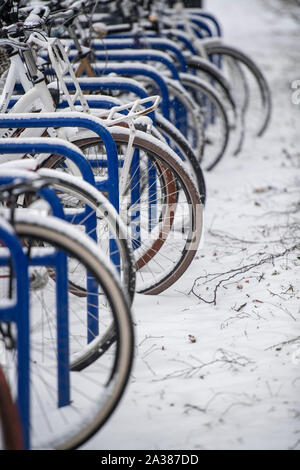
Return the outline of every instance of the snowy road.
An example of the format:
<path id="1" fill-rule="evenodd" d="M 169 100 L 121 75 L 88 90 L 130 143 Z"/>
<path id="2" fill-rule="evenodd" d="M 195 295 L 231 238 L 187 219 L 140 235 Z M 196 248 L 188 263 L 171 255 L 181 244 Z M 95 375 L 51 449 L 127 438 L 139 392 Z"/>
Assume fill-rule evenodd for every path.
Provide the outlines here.
<path id="1" fill-rule="evenodd" d="M 137 333 L 135 365 L 130 385 L 118 409 L 106 425 L 84 448 L 93 449 L 300 449 L 300 253 L 293 249 L 300 237 L 299 175 L 300 161 L 300 109 L 293 105 L 291 83 L 300 77 L 300 31 L 295 23 L 266 8 L 267 0 L 207 0 L 207 8 L 222 18 L 226 43 L 235 45 L 251 55 L 262 68 L 268 79 L 273 93 L 274 111 L 272 122 L 267 134 L 260 141 L 250 142 L 238 158 L 229 156 L 207 177 L 208 195 L 205 242 L 191 268 L 179 282 L 165 293 L 156 297 L 137 296 L 134 306 Z M 223 279 L 217 294 L 216 305 L 205 303 L 189 292 L 196 278 L 201 277 L 194 292 L 208 301 L 212 300 L 216 284 Z M 211 274 L 228 272 L 215 279 Z M 232 270 L 240 268 L 234 277 Z"/>

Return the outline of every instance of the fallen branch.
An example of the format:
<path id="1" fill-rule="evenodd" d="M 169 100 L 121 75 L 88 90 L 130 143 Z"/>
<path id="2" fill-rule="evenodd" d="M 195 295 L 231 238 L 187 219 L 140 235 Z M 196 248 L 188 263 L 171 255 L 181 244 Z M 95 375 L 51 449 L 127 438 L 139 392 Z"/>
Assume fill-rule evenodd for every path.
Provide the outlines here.
<path id="1" fill-rule="evenodd" d="M 292 344 L 296 342 L 300 341 L 300 336 L 297 337 L 288 341 L 282 342 L 278 344 L 271 346 L 264 350 L 270 350 L 276 348 L 281 348 L 287 345 Z"/>
<path id="2" fill-rule="evenodd" d="M 217 293 L 220 287 L 225 283 L 235 278 L 240 275 L 250 271 L 254 269 L 267 263 L 274 263 L 274 260 L 283 257 L 292 252 L 296 250 L 300 250 L 300 243 L 299 243 L 287 249 L 282 252 L 275 255 L 270 255 L 262 259 L 258 263 L 253 263 L 221 273 L 210 274 L 198 277 L 194 282 L 192 289 L 189 291 L 189 295 L 192 294 L 200 300 L 208 304 L 212 304 L 216 305 Z M 228 276 L 222 278 L 217 284 L 214 289 L 213 298 L 210 300 L 204 299 L 201 295 L 197 294 L 195 290 L 201 280 L 205 280 L 205 283 L 214 281 L 222 276 Z"/>
<path id="3" fill-rule="evenodd" d="M 231 368 L 235 369 L 241 367 L 239 368 L 244 368 L 255 363 L 250 359 L 245 356 L 229 351 L 227 351 L 221 348 L 216 351 L 217 358 L 210 361 L 206 363 L 204 363 L 198 359 L 197 360 L 200 364 L 195 365 L 189 364 L 186 368 L 178 370 L 168 374 L 164 378 L 155 380 L 155 381 L 168 380 L 168 379 L 182 377 L 187 378 L 191 378 L 201 371 L 205 368 L 218 364 L 220 364 L 223 366 L 227 365 Z"/>

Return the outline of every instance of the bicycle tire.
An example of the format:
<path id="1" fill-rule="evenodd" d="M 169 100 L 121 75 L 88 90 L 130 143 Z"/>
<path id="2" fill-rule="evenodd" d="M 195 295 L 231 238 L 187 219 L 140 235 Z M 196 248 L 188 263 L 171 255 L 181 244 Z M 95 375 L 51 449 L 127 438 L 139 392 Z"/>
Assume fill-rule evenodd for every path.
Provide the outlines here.
<path id="1" fill-rule="evenodd" d="M 205 146 L 203 155 L 200 160 L 200 162 L 206 171 L 211 171 L 220 161 L 228 148 L 230 139 L 230 125 L 228 116 L 221 99 L 213 88 L 207 83 L 199 78 L 189 74 L 181 73 L 180 76 L 182 83 L 185 87 L 193 92 L 198 93 L 214 106 L 219 120 L 220 126 L 218 130 L 212 128 L 211 132 L 213 132 L 217 147 L 212 154 L 209 154 L 209 147 Z M 210 124 L 208 121 L 208 131 Z M 207 162 L 208 158 L 210 162 Z"/>
<path id="2" fill-rule="evenodd" d="M 217 55 L 228 56 L 236 60 L 245 66 L 257 82 L 264 111 L 264 115 L 256 135 L 259 137 L 264 134 L 270 122 L 272 111 L 272 103 L 271 92 L 267 81 L 263 73 L 253 60 L 246 54 L 235 47 L 226 45 L 219 41 L 206 41 L 204 45 L 206 51 L 208 55 Z"/>
<path id="3" fill-rule="evenodd" d="M 34 391 L 39 387 L 42 394 L 42 402 L 38 399 L 32 401 L 38 410 L 32 413 L 33 418 L 38 417 L 35 423 L 30 426 L 35 430 L 35 436 L 37 440 L 31 447 L 36 448 L 72 449 L 78 447 L 93 435 L 107 421 L 119 402 L 128 381 L 133 359 L 133 330 L 129 304 L 125 295 L 121 289 L 117 275 L 97 249 L 97 245 L 88 237 L 65 222 L 49 216 L 45 218 L 31 215 L 29 219 L 25 214 L 17 214 L 15 228 L 17 235 L 21 238 L 39 240 L 64 252 L 73 259 L 79 260 L 98 282 L 111 308 L 116 334 L 116 340 L 114 351 L 110 350 L 110 354 L 99 355 L 99 349 L 100 338 L 95 338 L 94 342 L 87 347 L 79 361 L 74 361 L 76 367 L 71 367 L 71 381 L 72 401 L 69 407 L 57 408 L 57 400 L 53 395 L 53 384 L 56 380 L 55 368 L 50 359 L 51 334 L 48 340 L 49 344 L 45 358 L 46 363 L 37 361 L 35 354 L 41 354 L 36 347 L 32 351 L 31 369 L 32 373 L 31 383 Z M 36 335 L 36 322 L 32 322 L 32 335 Z M 44 422 L 40 425 L 41 415 L 46 413 Z M 69 416 L 75 419 L 74 423 L 67 423 Z M 85 388 L 89 391 L 88 395 L 83 393 Z M 91 408 L 87 413 L 87 402 Z M 53 428 L 48 424 L 52 419 Z M 97 377 L 96 383 L 91 377 Z M 105 366 L 105 359 L 110 365 Z M 45 407 L 42 403 L 47 398 Z M 39 429 L 35 429 L 38 421 Z M 50 385 L 45 381 L 49 378 Z M 54 350 L 54 358 L 56 361 L 56 354 Z M 101 380 L 101 374 L 106 376 Z M 50 399 L 53 410 L 49 405 Z M 16 360 L 13 354 L 12 361 Z M 45 438 L 43 434 L 49 433 Z"/>
<path id="4" fill-rule="evenodd" d="M 165 80 L 169 90 L 169 93 L 175 97 L 184 108 L 185 114 L 183 117 L 185 121 L 186 133 L 185 137 L 188 141 L 193 149 L 195 154 L 200 158 L 203 156 L 205 141 L 203 109 L 192 98 L 188 92 L 181 83 L 166 77 Z M 173 126 L 178 128 L 178 123 L 174 120 Z"/>
<path id="5" fill-rule="evenodd" d="M 196 56 L 191 56 L 186 59 L 188 67 L 192 70 L 203 72 L 207 77 L 209 83 L 213 83 L 214 87 L 217 84 L 220 89 L 223 93 L 234 114 L 236 113 L 236 105 L 234 97 L 232 93 L 230 85 L 226 78 L 218 68 L 213 64 L 207 60 L 203 58 Z"/>
<path id="6" fill-rule="evenodd" d="M 206 187 L 205 178 L 200 164 L 194 152 L 189 143 L 183 135 L 171 122 L 166 119 L 160 114 L 156 112 L 156 127 L 163 135 L 167 140 L 168 145 L 177 153 L 177 150 L 179 150 L 180 155 L 192 170 L 195 177 L 197 187 L 201 200 L 202 204 L 205 205 L 206 201 Z"/>

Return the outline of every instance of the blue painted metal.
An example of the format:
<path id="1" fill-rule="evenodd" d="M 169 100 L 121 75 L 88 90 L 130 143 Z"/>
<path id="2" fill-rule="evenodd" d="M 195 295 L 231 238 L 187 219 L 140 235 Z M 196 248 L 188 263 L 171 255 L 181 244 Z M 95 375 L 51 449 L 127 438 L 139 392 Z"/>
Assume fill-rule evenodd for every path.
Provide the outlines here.
<path id="1" fill-rule="evenodd" d="M 78 113 L 70 113 L 70 118 L 65 115 L 60 116 L 59 113 L 49 113 L 45 114 L 39 114 L 35 116 L 31 114 L 22 114 L 1 115 L 0 128 L 18 128 L 27 127 L 32 128 L 55 127 L 83 127 L 91 130 L 96 133 L 103 142 L 108 156 L 108 184 L 107 186 L 109 199 L 118 212 L 119 208 L 119 197 L 118 174 L 118 156 L 116 146 L 112 137 L 109 131 L 101 122 L 98 118 L 84 114 Z M 94 185 L 94 178 L 91 170 L 88 164 L 84 167 L 82 160 L 82 155 L 79 151 L 76 157 L 76 152 L 72 151 L 67 151 L 68 148 L 61 143 L 55 152 L 55 144 L 52 149 L 45 153 L 58 153 L 62 152 L 61 155 L 71 159 L 75 164 L 79 163 L 84 179 Z M 16 152 L 10 152 L 3 147 L 2 153 L 18 153 Z M 35 146 L 31 152 L 42 153 L 39 150 L 35 151 Z"/>
<path id="2" fill-rule="evenodd" d="M 6 139 L 0 139 L 0 154 L 15 154 L 36 153 L 57 154 L 68 158 L 79 167 L 83 177 L 85 180 L 92 184 L 94 183 L 94 177 L 91 169 L 88 163 L 80 151 L 74 145 L 70 146 L 65 143 L 62 139 L 54 138 L 49 139 L 45 138 L 31 138 L 27 140 L 21 138 L 19 139 L 10 139 L 8 143 Z M 0 127 L 22 127 L 22 123 L 26 120 L 9 118 L 11 119 L 6 121 L 6 117 L 1 116 Z M 50 120 L 51 124 L 46 126 L 53 126 L 54 121 Z M 2 124 L 4 120 L 8 126 Z M 41 126 L 28 126 L 31 127 L 39 127 Z M 42 123 L 41 127 L 45 127 Z"/>
<path id="3" fill-rule="evenodd" d="M 92 274 L 88 273 L 87 280 L 87 305 L 89 306 L 88 310 L 87 325 L 88 343 L 94 340 L 99 333 L 99 321 L 98 323 L 99 309 L 98 288 L 98 284 L 96 283 L 94 278 Z"/>
<path id="4" fill-rule="evenodd" d="M 70 400 L 69 381 L 69 358 L 68 343 L 69 339 L 68 326 L 68 297 L 66 293 L 68 290 L 68 286 L 66 262 L 66 257 L 64 253 L 58 251 L 57 259 L 51 260 L 48 255 L 44 260 L 46 266 L 49 263 L 56 268 L 56 291 L 57 313 L 57 341 L 58 387 L 58 406 L 64 406 L 68 404 Z M 64 212 L 59 199 L 56 195 L 54 191 L 48 188 L 43 188 L 37 192 L 49 203 L 54 216 L 64 219 Z M 0 174 L 0 190 L 2 185 L 12 183 L 16 178 L 4 176 Z M 18 180 L 27 180 L 23 177 L 18 177 Z M 41 258 L 39 258 L 38 263 L 41 263 Z M 32 264 L 31 259 L 28 263 Z"/>
<path id="5" fill-rule="evenodd" d="M 109 90 L 110 91 L 120 91 L 129 92 L 133 93 L 141 99 L 149 97 L 149 95 L 144 88 L 135 84 L 133 80 L 124 78 L 122 81 L 116 80 L 107 81 L 107 77 L 104 84 L 100 77 L 90 78 L 80 77 L 78 79 L 80 86 L 83 91 L 96 91 L 101 92 Z M 99 101 L 87 96 L 86 98 L 90 107 L 99 108 L 109 109 L 112 107 L 110 103 L 103 98 L 102 106 L 98 105 Z M 74 84 L 70 81 L 66 81 L 66 85 L 69 90 L 74 90 L 75 88 Z M 154 112 L 147 114 L 152 120 L 155 124 L 155 116 Z"/>
<path id="6" fill-rule="evenodd" d="M 197 52 L 192 43 L 186 36 L 187 35 L 182 34 L 180 30 L 173 30 L 171 31 L 173 32 L 169 33 L 167 31 L 164 33 L 166 37 L 167 38 L 171 40 L 175 36 L 177 40 L 178 41 L 182 42 L 189 52 L 190 52 L 195 55 L 197 54 Z M 173 36 L 171 37 L 167 37 L 171 34 Z"/>
<path id="7" fill-rule="evenodd" d="M 86 95 L 86 99 L 90 108 L 101 109 L 111 109 L 116 106 L 118 106 L 122 104 L 124 104 L 119 101 L 115 99 L 115 103 L 110 100 L 100 99 L 102 100 L 90 98 Z M 57 109 L 62 109 L 69 108 L 69 104 L 68 104 L 67 100 L 63 99 L 64 100 L 61 100 L 57 107 Z M 16 104 L 18 100 L 16 98 L 12 98 L 9 103 L 8 108 L 9 109 L 10 109 Z M 80 106 L 81 104 L 79 100 L 74 102 L 75 106 Z M 125 115 L 129 112 L 127 110 L 123 110 L 119 113 Z M 149 117 L 154 116 L 154 112 L 150 112 L 152 113 L 148 113 Z"/>
<path id="8" fill-rule="evenodd" d="M 169 119 L 170 104 L 168 88 L 163 78 L 155 69 L 151 70 L 142 66 L 143 65 L 137 66 L 138 65 L 112 67 L 108 64 L 107 66 L 103 65 L 103 67 L 99 66 L 94 66 L 94 72 L 99 75 L 107 74 L 111 73 L 115 73 L 122 76 L 126 75 L 133 76 L 141 75 L 142 76 L 146 76 L 152 79 L 159 88 L 162 101 L 161 105 L 163 116 Z M 96 90 L 100 91 L 101 87 L 99 83 L 102 80 L 91 78 L 87 79 L 79 78 L 79 83 L 82 90 Z M 71 81 L 67 83 L 67 88 L 71 90 L 75 89 L 74 85 Z M 123 89 L 119 86 L 122 84 L 116 84 L 115 89 Z M 127 87 L 124 83 L 123 87 L 128 90 L 128 85 Z M 148 97 L 147 93 L 144 97 Z"/>
<path id="9" fill-rule="evenodd" d="M 131 231 L 132 243 L 133 251 L 141 246 L 140 219 L 141 214 L 140 213 L 140 161 L 139 150 L 135 149 L 133 155 L 130 170 L 131 182 L 130 180 L 131 188 Z"/>
<path id="10" fill-rule="evenodd" d="M 26 142 L 22 139 L 12 139 L 7 143 L 4 138 L 0 143 L 0 153 L 8 154 L 23 153 L 52 153 L 61 155 L 71 159 L 80 169 L 85 180 L 92 184 L 94 183 L 94 177 L 91 169 L 88 163 L 80 151 L 74 146 L 67 146 L 63 140 L 59 139 L 32 138 Z M 119 254 L 114 254 L 113 262 L 114 260 L 118 267 L 120 264 L 120 259 L 118 258 Z M 95 314 L 89 311 L 94 308 L 87 304 L 87 313 L 88 317 Z M 57 300 L 58 304 L 64 315 L 65 309 L 60 300 Z M 88 230 L 92 230 L 95 226 L 92 227 L 88 224 L 87 226 Z M 98 331 L 92 331 L 93 339 Z M 65 399 L 61 397 L 60 403 L 64 403 Z M 57 297 L 61 297 L 61 292 L 57 292 Z M 61 280 L 61 285 L 65 285 L 65 281 Z M 62 359 L 62 363 L 66 363 L 66 359 Z M 58 265 L 59 270 L 63 270 L 63 268 Z M 88 338 L 92 337 L 88 331 Z M 88 223 L 96 222 L 94 218 L 94 220 Z M 48 125 L 50 126 L 54 124 L 53 123 Z M 58 283 L 55 284 L 58 288 Z M 20 120 L 18 120 L 19 124 L 20 126 Z M 112 244 L 113 249 L 115 245 Z M 46 263 L 47 259 L 44 260 Z"/>
<path id="11" fill-rule="evenodd" d="M 61 204 L 59 199 L 56 195 L 54 191 L 50 189 L 46 187 L 37 191 L 49 204 L 53 215 L 54 216 L 63 219 L 65 218 L 64 212 Z M 15 181 L 15 177 L 5 175 L 5 171 L 1 170 L 0 177 L 0 191 L 1 189 L 1 185 L 9 184 Z M 15 176 L 18 177 L 18 180 L 26 180 L 26 177 Z"/>
<path id="12" fill-rule="evenodd" d="M 68 282 L 67 257 L 66 253 L 59 250 L 56 251 L 56 270 L 55 274 L 56 298 L 57 337 L 57 369 L 58 397 L 58 408 L 69 405 L 71 400 L 70 391 L 70 369 L 69 346 L 69 320 L 68 297 L 68 293 L 69 289 Z M 89 315 L 89 311 L 87 311 L 87 315 Z"/>
<path id="13" fill-rule="evenodd" d="M 203 38 L 203 32 L 204 30 L 207 34 L 207 37 L 213 37 L 213 33 L 211 29 L 206 22 L 203 21 L 199 18 L 198 20 L 194 15 L 190 18 L 190 22 L 195 24 L 199 28 L 199 32 Z"/>
<path id="14" fill-rule="evenodd" d="M 175 29 L 170 32 L 169 30 L 162 30 L 160 34 L 164 38 L 170 40 L 168 41 L 173 41 L 173 37 L 174 37 L 183 43 L 192 54 L 196 54 L 196 51 L 193 46 L 189 39 L 180 32 L 180 30 L 175 30 Z M 131 39 L 134 37 L 134 33 L 129 33 L 117 35 L 118 34 L 110 34 L 107 39 Z M 157 38 L 156 34 L 145 31 L 143 34 L 143 38 Z"/>
<path id="15" fill-rule="evenodd" d="M 107 74 L 112 72 L 122 76 L 127 75 L 135 76 L 136 75 L 144 75 L 151 78 L 157 84 L 162 100 L 161 107 L 164 117 L 170 119 L 170 111 L 172 107 L 175 115 L 175 125 L 186 137 L 186 128 L 183 124 L 186 119 L 186 112 L 184 107 L 175 97 L 171 102 L 169 98 L 168 87 L 164 82 L 163 77 L 154 70 L 147 69 L 142 67 L 135 66 L 119 67 L 117 70 L 115 66 L 106 65 L 102 67 L 96 64 L 92 68 L 97 75 Z M 132 49 L 136 47 L 136 43 L 132 38 L 124 42 L 117 41 L 115 45 L 108 41 L 105 48 L 102 41 L 100 45 L 96 40 L 96 47 L 100 52 L 95 51 L 95 57 L 103 62 L 105 58 L 114 59 L 117 61 L 139 61 L 156 60 L 162 62 L 169 68 L 172 78 L 178 80 L 179 78 L 178 71 L 174 64 L 171 60 L 167 61 L 162 55 L 142 51 L 136 50 L 136 59 L 121 49 L 126 48 Z M 155 38 L 152 42 L 150 37 L 149 46 L 145 43 L 145 47 L 151 47 L 155 50 L 160 50 L 170 52 L 175 55 L 179 65 L 179 70 L 185 72 L 187 69 L 185 58 L 180 50 L 173 41 Z M 80 85 L 83 90 L 91 90 L 91 86 L 84 84 L 82 76 L 79 80 Z M 119 51 L 118 55 L 114 54 L 109 55 L 109 50 Z M 71 89 L 76 87 L 70 82 Z M 88 83 L 92 80 L 89 77 Z M 98 85 L 95 89 L 100 89 Z"/>
<path id="16" fill-rule="evenodd" d="M 24 254 L 21 245 L 12 230 L 7 231 L 0 223 L 0 238 L 9 250 L 16 278 L 17 293 L 16 298 L 16 303 L 11 306 L 6 305 L 4 309 L 0 307 L 0 320 L 6 322 L 16 322 L 18 334 L 17 340 L 18 354 L 18 400 L 24 435 L 25 448 L 30 449 L 30 385 L 29 308 L 29 299 L 28 260 L 32 266 L 46 266 L 55 268 L 56 282 L 57 337 L 57 364 L 58 372 L 57 376 L 58 388 L 58 407 L 70 405 L 70 378 L 69 345 L 68 296 L 68 285 L 67 262 L 66 254 L 57 249 L 55 254 L 31 257 L 29 261 Z M 96 319 L 98 314 L 97 292 L 98 287 L 94 279 L 89 276 L 86 283 L 90 293 L 87 298 L 87 305 L 92 304 L 92 311 L 88 309 L 89 335 L 88 341 L 93 340 L 98 331 L 98 323 Z M 10 153 L 34 151 L 40 152 L 53 151 L 53 145 L 49 143 L 36 143 L 32 141 L 25 145 L 24 141 L 16 144 L 0 142 L 0 150 Z M 44 188 L 38 192 L 48 201 L 56 215 L 63 215 L 62 209 L 59 210 L 59 201 L 56 195 L 48 188 Z M 7 184 L 14 179 L 3 176 L 0 180 L 0 184 Z M 8 265 L 10 257 L 0 258 L 0 265 Z M 71 149 L 67 147 L 65 152 L 59 152 L 73 158 Z M 92 317 L 92 325 L 90 320 Z"/>
<path id="17" fill-rule="evenodd" d="M 54 269 L 55 273 L 56 307 L 56 315 L 57 323 L 56 327 L 57 331 L 57 407 L 63 407 L 69 405 L 71 400 L 70 393 L 70 374 L 69 351 L 69 322 L 68 299 L 68 284 L 67 261 L 67 257 L 65 253 L 59 250 L 55 250 L 55 252 L 51 254 L 33 256 L 32 255 L 28 261 L 30 266 L 45 266 Z"/>
<path id="18" fill-rule="evenodd" d="M 157 221 L 157 187 L 156 178 L 157 174 L 156 170 L 152 164 L 151 160 L 148 160 L 148 196 L 149 200 L 148 217 L 149 222 L 148 223 L 148 229 L 150 233 L 153 230 L 156 225 Z"/>
<path id="19" fill-rule="evenodd" d="M 139 43 L 145 48 L 149 48 L 174 53 L 179 65 L 179 70 L 182 72 L 186 72 L 186 62 L 184 56 L 180 50 L 175 42 L 162 38 L 155 38 L 147 37 L 146 41 Z M 137 43 L 132 39 L 130 38 L 125 40 L 120 41 L 116 40 L 116 41 L 95 40 L 92 41 L 92 46 L 97 58 L 97 50 L 115 50 L 128 48 L 131 49 L 136 49 Z"/>
<path id="20" fill-rule="evenodd" d="M 214 16 L 210 13 L 204 12 L 196 9 L 196 10 L 192 12 L 193 15 L 197 15 L 205 19 L 207 19 L 211 21 L 214 25 L 216 29 L 216 33 L 218 37 L 222 37 L 222 29 L 220 24 L 216 17 Z"/>
<path id="21" fill-rule="evenodd" d="M 137 36 L 136 35 L 134 32 L 128 31 L 129 32 L 119 33 L 109 33 L 109 36 L 108 34 L 107 39 L 117 39 L 121 40 L 126 39 L 133 39 Z M 143 33 L 142 37 L 145 38 L 156 38 L 157 36 L 157 34 L 152 32 L 147 31 L 143 31 Z"/>
<path id="22" fill-rule="evenodd" d="M 173 79 L 179 80 L 179 73 L 177 68 L 171 60 L 166 57 L 166 55 L 159 54 L 159 50 L 156 54 L 155 51 L 145 51 L 137 49 L 135 51 L 134 56 L 124 50 L 120 49 L 113 52 L 107 51 L 99 51 L 95 52 L 95 58 L 102 62 L 106 60 L 115 62 L 122 61 L 120 62 L 126 61 L 141 62 L 150 62 L 149 61 L 162 63 L 166 67 L 168 68 L 170 72 Z"/>
<path id="23" fill-rule="evenodd" d="M 107 160 L 108 178 L 107 180 L 96 183 L 91 169 L 89 164 L 80 152 L 69 154 L 61 154 L 72 160 L 79 168 L 84 179 L 92 185 L 97 187 L 98 190 L 107 192 L 111 203 L 112 203 L 118 212 L 119 208 L 119 195 L 118 172 L 118 156 L 116 146 L 108 130 L 94 117 L 77 113 L 70 113 L 70 117 L 60 116 L 56 113 L 47 113 L 47 115 L 40 114 L 36 116 L 28 115 L 5 115 L 1 116 L 0 127 L 8 128 L 31 127 L 76 127 L 85 127 L 95 132 L 105 144 L 106 150 L 108 156 Z M 120 256 L 116 247 L 116 242 L 112 239 L 110 243 L 111 259 L 119 271 L 120 268 Z M 86 233 L 93 233 L 92 237 L 96 236 L 91 224 L 96 224 L 96 218 L 81 218 L 85 221 Z M 54 147 L 48 153 L 61 153 L 58 148 Z M 4 153 L 15 153 L 4 149 Z M 60 147 L 66 149 L 68 147 Z"/>
<path id="24" fill-rule="evenodd" d="M 94 54 L 98 60 L 103 62 L 106 60 L 113 60 L 117 62 L 130 61 L 133 63 L 138 62 L 138 66 L 143 61 L 153 61 L 162 63 L 169 69 L 172 79 L 180 81 L 179 73 L 176 67 L 172 61 L 167 59 L 165 55 L 153 52 L 136 50 L 134 56 L 125 51 L 122 50 L 109 53 L 109 51 L 98 52 Z M 166 86 L 162 86 L 163 77 L 154 70 L 153 69 L 151 77 L 159 87 L 162 98 L 162 103 L 163 113 L 167 119 L 170 114 L 170 107 L 173 108 L 175 116 L 175 125 L 186 137 L 186 129 L 183 124 L 186 120 L 186 112 L 184 107 L 176 97 L 172 100 L 168 100 L 166 92 Z M 103 75 L 109 66 L 105 66 L 104 69 L 97 64 L 94 64 L 93 69 L 96 74 Z M 151 70 L 142 68 L 139 74 L 149 76 Z M 81 77 L 80 82 L 80 86 L 85 90 L 83 83 L 84 77 Z M 130 75 L 135 75 L 136 71 L 131 71 Z M 118 74 L 122 76 L 122 72 L 117 71 Z M 91 107 L 91 101 L 88 101 L 88 102 Z M 166 110 L 169 106 L 169 112 Z M 71 84 L 71 88 L 75 86 Z M 96 107 L 100 107 L 97 103 Z M 115 67 L 113 69 L 115 72 Z M 155 118 L 153 122 L 155 123 Z"/>
<path id="25" fill-rule="evenodd" d="M 21 244 L 7 223 L 4 224 L 0 222 L 0 239 L 9 251 L 9 257 L 5 259 L 1 258 L 1 265 L 7 265 L 12 264 L 16 281 L 16 300 L 14 304 L 10 306 L 6 305 L 0 308 L 0 321 L 5 322 L 16 322 L 17 330 L 18 374 L 17 390 L 18 394 L 18 403 L 22 425 L 24 441 L 24 445 L 26 449 L 30 449 L 30 360 L 29 333 L 30 329 L 29 318 L 29 287 L 27 259 L 23 252 Z"/>

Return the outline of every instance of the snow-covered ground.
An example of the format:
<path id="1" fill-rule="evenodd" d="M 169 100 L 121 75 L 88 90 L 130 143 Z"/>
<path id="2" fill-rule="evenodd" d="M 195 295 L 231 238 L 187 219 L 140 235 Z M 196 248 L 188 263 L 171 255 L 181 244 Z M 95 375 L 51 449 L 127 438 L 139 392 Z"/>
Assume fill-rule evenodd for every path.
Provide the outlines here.
<path id="1" fill-rule="evenodd" d="M 266 135 L 255 142 L 250 142 L 238 158 L 228 156 L 207 178 L 208 194 L 205 242 L 194 263 L 182 279 L 165 293 L 155 297 L 137 296 L 134 306 L 137 334 L 134 371 L 125 396 L 117 410 L 102 430 L 84 446 L 91 449 L 300 449 L 300 252 L 295 247 L 300 238 L 300 131 L 300 109 L 292 103 L 292 82 L 300 78 L 300 31 L 294 21 L 267 8 L 268 0 L 207 0 L 207 8 L 221 17 L 227 43 L 236 45 L 252 56 L 262 68 L 271 86 L 274 104 L 272 123 Z M 205 303 L 196 296 L 211 301 L 218 282 L 216 305 Z M 195 295 L 189 293 L 194 284 Z"/>

